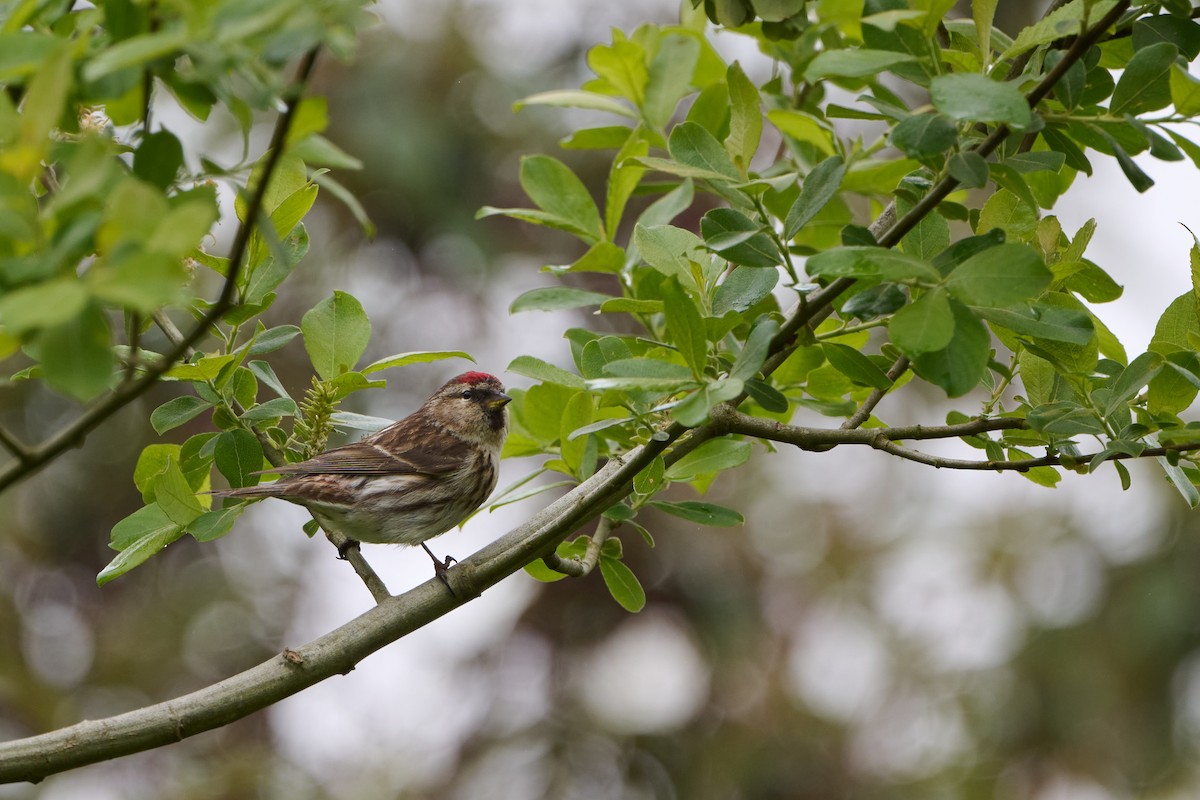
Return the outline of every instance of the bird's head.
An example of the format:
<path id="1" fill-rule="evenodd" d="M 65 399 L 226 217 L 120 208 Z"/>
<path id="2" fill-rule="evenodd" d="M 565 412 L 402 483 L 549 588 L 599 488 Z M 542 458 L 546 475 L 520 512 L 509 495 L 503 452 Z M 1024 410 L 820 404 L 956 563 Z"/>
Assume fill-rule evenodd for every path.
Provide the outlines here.
<path id="1" fill-rule="evenodd" d="M 508 430 L 508 418 L 506 406 L 511 400 L 499 379 L 489 373 L 470 371 L 455 377 L 442 386 L 426 403 L 426 408 L 443 423 L 464 437 L 486 442 L 503 442 Z"/>

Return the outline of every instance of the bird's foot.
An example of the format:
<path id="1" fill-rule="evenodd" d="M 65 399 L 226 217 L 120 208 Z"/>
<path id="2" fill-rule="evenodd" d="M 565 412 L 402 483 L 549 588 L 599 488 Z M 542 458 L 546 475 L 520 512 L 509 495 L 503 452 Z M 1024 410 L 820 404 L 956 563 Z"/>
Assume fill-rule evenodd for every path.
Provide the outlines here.
<path id="1" fill-rule="evenodd" d="M 338 545 L 337 550 L 338 554 L 337 558 L 340 560 L 347 560 L 348 551 L 354 548 L 358 548 L 361 543 L 357 540 L 347 538 L 342 544 Z"/>
<path id="2" fill-rule="evenodd" d="M 422 541 L 421 546 L 430 557 L 433 563 L 436 577 L 444 583 L 453 594 L 453 589 L 450 584 L 446 574 L 452 564 L 457 563 L 458 560 L 449 555 L 445 556 L 443 560 L 439 560 L 426 545 Z"/>

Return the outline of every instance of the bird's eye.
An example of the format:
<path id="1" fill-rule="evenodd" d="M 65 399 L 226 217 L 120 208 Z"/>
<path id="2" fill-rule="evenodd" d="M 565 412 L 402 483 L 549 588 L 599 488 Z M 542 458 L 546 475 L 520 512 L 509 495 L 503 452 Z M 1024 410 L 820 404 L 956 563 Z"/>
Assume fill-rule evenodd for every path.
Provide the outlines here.
<path id="1" fill-rule="evenodd" d="M 462 399 L 466 400 L 470 400 L 475 396 L 471 390 L 464 390 L 461 394 Z"/>

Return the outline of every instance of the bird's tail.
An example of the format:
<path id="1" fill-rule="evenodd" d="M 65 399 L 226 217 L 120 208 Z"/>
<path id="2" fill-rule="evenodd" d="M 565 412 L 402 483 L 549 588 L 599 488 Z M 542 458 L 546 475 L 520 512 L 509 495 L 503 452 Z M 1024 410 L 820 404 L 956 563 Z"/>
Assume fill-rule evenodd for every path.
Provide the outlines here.
<path id="1" fill-rule="evenodd" d="M 218 490 L 214 490 L 208 493 L 215 497 L 242 499 L 258 499 L 278 496 L 278 488 L 273 484 L 265 484 L 256 486 Z"/>

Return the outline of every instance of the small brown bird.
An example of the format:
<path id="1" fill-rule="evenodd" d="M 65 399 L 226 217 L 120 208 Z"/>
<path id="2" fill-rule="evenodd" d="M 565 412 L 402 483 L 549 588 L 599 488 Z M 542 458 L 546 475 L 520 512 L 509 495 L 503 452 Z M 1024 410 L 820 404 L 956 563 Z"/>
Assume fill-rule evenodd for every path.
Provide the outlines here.
<path id="1" fill-rule="evenodd" d="M 499 458 L 508 430 L 507 404 L 511 399 L 496 376 L 481 372 L 466 372 L 443 385 L 415 413 L 358 442 L 334 448 L 311 459 L 266 470 L 283 476 L 271 484 L 213 492 L 218 496 L 240 499 L 278 498 L 306 506 L 321 523 L 361 542 L 414 545 L 421 544 L 440 570 L 450 562 L 441 563 L 423 542 L 460 524 L 487 500 L 497 483 Z"/>

